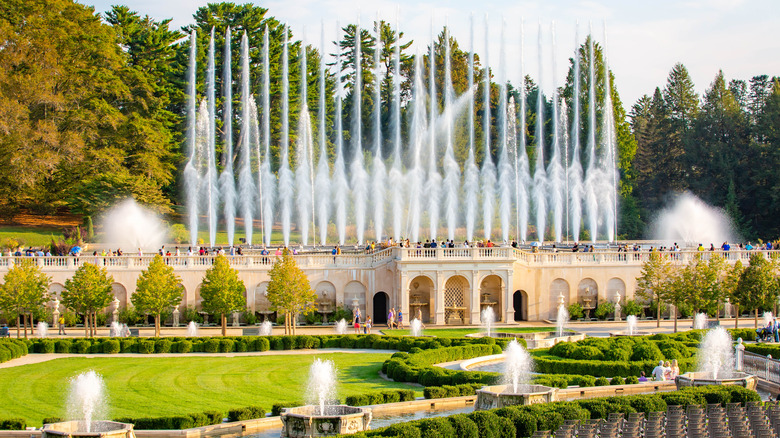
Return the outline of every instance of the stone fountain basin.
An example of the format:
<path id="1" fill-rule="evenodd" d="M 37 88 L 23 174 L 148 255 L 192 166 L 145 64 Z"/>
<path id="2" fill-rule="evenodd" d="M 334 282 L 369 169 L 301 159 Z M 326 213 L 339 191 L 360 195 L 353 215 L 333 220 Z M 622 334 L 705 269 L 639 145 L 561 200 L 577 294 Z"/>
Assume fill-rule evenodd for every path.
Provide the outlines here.
<path id="1" fill-rule="evenodd" d="M 498 332 L 493 332 L 490 336 L 500 338 L 521 338 L 526 340 L 528 349 L 543 348 L 549 348 L 560 342 L 574 342 L 585 339 L 586 335 L 572 331 L 565 331 L 562 336 L 558 336 L 553 332 L 528 332 L 520 333 Z M 466 335 L 468 337 L 485 337 L 485 332 Z"/>
<path id="2" fill-rule="evenodd" d="M 341 434 L 353 434 L 357 432 L 369 430 L 369 426 L 372 416 L 370 408 L 341 405 L 332 405 L 325 408 L 325 415 L 320 415 L 320 406 L 308 405 L 304 406 L 284 409 L 281 415 L 283 425 L 281 437 L 310 437 L 331 436 Z"/>
<path id="3" fill-rule="evenodd" d="M 41 438 L 66 437 L 91 437 L 114 438 L 135 438 L 132 424 L 109 421 L 93 421 L 90 426 L 91 431 L 87 433 L 84 421 L 68 421 L 56 423 L 45 424 L 42 430 Z"/>
<path id="4" fill-rule="evenodd" d="M 510 385 L 496 385 L 492 386 L 486 386 L 477 391 L 477 400 L 475 406 L 475 410 L 486 410 L 508 406 L 527 405 L 552 402 L 557 400 L 558 388 L 554 388 L 541 385 L 524 385 L 522 392 L 514 393 Z"/>
<path id="5" fill-rule="evenodd" d="M 744 387 L 748 389 L 755 390 L 759 379 L 755 376 L 742 372 L 732 372 L 728 378 L 723 378 L 715 379 L 711 372 L 688 372 L 676 377 L 675 382 L 678 389 L 686 387 L 714 385 L 722 385 L 727 386 L 732 385 Z"/>
<path id="6" fill-rule="evenodd" d="M 653 333 L 649 332 L 636 330 L 631 333 L 630 334 L 628 330 L 621 330 L 623 331 L 611 332 L 610 333 L 610 337 L 634 336 L 641 336 L 650 335 Z"/>

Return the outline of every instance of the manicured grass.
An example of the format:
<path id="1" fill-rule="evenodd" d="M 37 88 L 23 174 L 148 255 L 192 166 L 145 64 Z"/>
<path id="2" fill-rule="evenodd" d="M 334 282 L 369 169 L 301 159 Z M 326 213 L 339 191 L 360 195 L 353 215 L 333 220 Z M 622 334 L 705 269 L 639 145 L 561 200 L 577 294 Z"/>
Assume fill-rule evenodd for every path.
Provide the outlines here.
<path id="1" fill-rule="evenodd" d="M 439 337 L 463 337 L 468 334 L 478 333 L 484 331 L 479 328 L 463 328 L 451 329 L 427 328 L 423 330 L 423 335 L 433 335 Z M 495 332 L 510 333 L 554 332 L 556 327 L 518 327 L 516 328 L 500 328 L 494 329 Z M 410 335 L 410 330 L 406 329 L 382 329 L 381 326 L 373 329 L 380 330 L 383 334 L 391 336 L 403 336 Z"/>
<path id="2" fill-rule="evenodd" d="M 38 228 L 18 226 L 2 226 L 0 229 L 0 245 L 4 246 L 5 239 L 12 238 L 21 244 L 26 247 L 33 246 L 33 247 L 48 246 L 51 242 L 51 236 L 54 235 L 58 240 L 62 235 L 62 228 Z M 4 252 L 8 249 L 3 247 L 2 249 Z"/>
<path id="3" fill-rule="evenodd" d="M 228 409 L 253 405 L 263 406 L 269 413 L 274 403 L 303 401 L 309 366 L 315 358 L 330 359 L 335 362 L 339 374 L 338 397 L 343 401 L 345 397 L 370 391 L 394 388 L 415 389 L 422 395 L 419 387 L 384 380 L 377 374 L 388 354 L 370 353 L 364 354 L 332 354 L 214 357 L 131 358 L 104 357 L 94 358 L 64 358 L 37 364 L 0 369 L 0 418 L 25 418 L 30 426 L 40 426 L 43 418 L 54 416 L 66 417 L 66 402 L 69 379 L 87 370 L 93 370 L 102 375 L 106 384 L 108 400 L 108 418 L 125 417 L 166 416 L 220 409 L 226 414 Z"/>

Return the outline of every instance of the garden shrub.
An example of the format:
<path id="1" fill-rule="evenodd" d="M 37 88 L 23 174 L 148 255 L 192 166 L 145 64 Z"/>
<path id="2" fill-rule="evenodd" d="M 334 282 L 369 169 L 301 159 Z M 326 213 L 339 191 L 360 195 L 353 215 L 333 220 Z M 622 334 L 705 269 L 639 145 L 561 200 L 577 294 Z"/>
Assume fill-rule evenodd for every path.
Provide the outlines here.
<path id="1" fill-rule="evenodd" d="M 616 345 L 613 345 L 603 353 L 603 359 L 611 361 L 628 361 L 631 355 L 631 351 Z"/>
<path id="2" fill-rule="evenodd" d="M 359 394 L 357 395 L 347 396 L 345 400 L 345 404 L 352 406 L 364 406 L 368 405 L 368 397 L 364 394 Z"/>
<path id="3" fill-rule="evenodd" d="M 219 342 L 219 352 L 224 353 L 234 352 L 234 347 L 235 341 L 231 339 L 221 339 Z"/>
<path id="4" fill-rule="evenodd" d="M 642 342 L 636 344 L 633 349 L 631 356 L 631 361 L 655 361 L 662 360 L 664 357 L 660 350 L 656 344 L 651 342 Z"/>
<path id="5" fill-rule="evenodd" d="M 57 340 L 55 343 L 55 352 L 58 353 L 69 353 L 70 351 L 71 345 L 71 341 L 69 340 Z"/>
<path id="6" fill-rule="evenodd" d="M 381 394 L 383 403 L 393 403 L 400 402 L 401 400 L 401 395 L 399 392 L 395 391 L 383 391 L 379 394 Z"/>
<path id="7" fill-rule="evenodd" d="M 0 430 L 25 430 L 27 426 L 26 420 L 21 418 L 12 418 L 10 419 L 0 419 Z"/>
<path id="8" fill-rule="evenodd" d="M 430 418 L 417 421 L 417 426 L 420 430 L 421 434 L 421 438 L 450 438 L 456 436 L 454 426 L 445 418 L 440 417 L 436 418 Z"/>
<path id="9" fill-rule="evenodd" d="M 228 411 L 228 421 L 231 422 L 240 421 L 263 418 L 265 417 L 265 412 L 263 408 L 256 406 L 249 406 Z"/>
<path id="10" fill-rule="evenodd" d="M 157 353 L 170 353 L 171 351 L 172 343 L 170 340 L 166 339 L 160 339 L 155 342 L 155 347 L 154 352 Z"/>
<path id="11" fill-rule="evenodd" d="M 639 382 L 638 377 L 636 376 L 629 376 L 625 379 L 625 383 L 628 384 L 638 384 Z"/>
<path id="12" fill-rule="evenodd" d="M 81 354 L 86 354 L 90 348 L 91 344 L 88 340 L 81 339 L 72 344 L 71 351 L 72 353 Z"/>
<path id="13" fill-rule="evenodd" d="M 155 352 L 155 341 L 143 340 L 137 344 L 138 352 L 140 354 L 151 354 Z"/>
<path id="14" fill-rule="evenodd" d="M 270 343 L 268 339 L 264 337 L 260 337 L 255 340 L 255 350 L 258 351 L 264 352 L 265 351 L 269 351 L 270 349 Z"/>
<path id="15" fill-rule="evenodd" d="M 501 438 L 499 417 L 493 411 L 476 411 L 468 415 L 468 416 L 477 426 L 480 438 Z"/>
<path id="16" fill-rule="evenodd" d="M 577 346 L 572 352 L 570 357 L 573 359 L 582 360 L 599 360 L 603 358 L 603 354 L 598 348 L 591 346 Z"/>
<path id="17" fill-rule="evenodd" d="M 247 343 L 242 340 L 240 340 L 235 343 L 234 347 L 234 351 L 239 352 L 246 352 L 248 351 L 248 347 Z"/>
<path id="18" fill-rule="evenodd" d="M 191 352 L 193 348 L 193 344 L 191 341 L 187 340 L 183 340 L 176 343 L 175 348 L 177 353 L 182 353 L 182 354 Z"/>
<path id="19" fill-rule="evenodd" d="M 271 414 L 273 416 L 279 416 L 284 408 L 288 408 L 292 407 L 301 406 L 305 403 L 301 402 L 293 402 L 287 401 L 285 402 L 278 402 L 273 404 Z"/>
<path id="20" fill-rule="evenodd" d="M 624 379 L 623 378 L 619 376 L 614 376 L 610 381 L 610 385 L 623 385 L 626 383 Z"/>
<path id="21" fill-rule="evenodd" d="M 220 345 L 220 341 L 217 339 L 209 339 L 205 341 L 204 346 L 204 352 L 209 353 L 216 353 L 219 351 Z"/>
<path id="22" fill-rule="evenodd" d="M 49 424 L 61 422 L 65 421 L 65 419 L 60 417 L 47 417 L 42 420 L 42 424 Z"/>
<path id="23" fill-rule="evenodd" d="M 222 423 L 224 417 L 222 412 L 216 411 L 205 411 L 204 413 L 207 418 L 209 422 L 209 424 L 217 424 Z"/>
<path id="24" fill-rule="evenodd" d="M 458 414 L 447 417 L 448 421 L 452 424 L 454 432 L 454 436 L 460 438 L 479 438 L 479 431 L 477 425 L 465 414 Z"/>
<path id="25" fill-rule="evenodd" d="M 121 349 L 121 343 L 117 340 L 106 340 L 101 343 L 102 353 L 107 354 L 115 354 L 119 353 Z"/>
<path id="26" fill-rule="evenodd" d="M 132 353 L 137 352 L 137 346 L 136 348 L 137 340 L 135 339 L 121 339 L 120 342 L 121 348 L 120 352 L 123 353 Z"/>
<path id="27" fill-rule="evenodd" d="M 602 376 L 595 379 L 594 386 L 607 386 L 610 384 L 609 383 L 608 379 Z"/>

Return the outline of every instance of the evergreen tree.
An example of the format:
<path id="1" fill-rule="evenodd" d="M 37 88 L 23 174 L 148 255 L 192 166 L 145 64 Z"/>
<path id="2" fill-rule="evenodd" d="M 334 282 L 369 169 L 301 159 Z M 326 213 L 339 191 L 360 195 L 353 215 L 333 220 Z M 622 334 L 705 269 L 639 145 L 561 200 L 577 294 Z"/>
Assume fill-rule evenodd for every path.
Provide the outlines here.
<path id="1" fill-rule="evenodd" d="M 679 62 L 672 69 L 667 79 L 667 84 L 662 93 L 666 115 L 662 126 L 667 158 L 664 164 L 663 176 L 667 183 L 660 195 L 664 196 L 672 192 L 677 192 L 687 188 L 689 175 L 686 171 L 685 155 L 687 143 L 689 139 L 689 133 L 692 128 L 699 109 L 699 98 L 695 91 L 693 82 L 686 67 Z"/>

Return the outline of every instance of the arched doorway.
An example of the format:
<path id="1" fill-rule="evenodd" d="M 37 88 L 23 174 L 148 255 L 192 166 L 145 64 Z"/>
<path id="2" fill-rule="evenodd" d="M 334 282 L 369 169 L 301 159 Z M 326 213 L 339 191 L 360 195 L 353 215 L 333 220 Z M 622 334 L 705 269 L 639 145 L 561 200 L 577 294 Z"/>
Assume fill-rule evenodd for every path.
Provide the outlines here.
<path id="1" fill-rule="evenodd" d="M 375 294 L 373 298 L 373 322 L 375 325 L 382 324 L 387 324 L 387 317 L 389 305 L 389 297 L 387 293 L 380 291 Z"/>
<path id="2" fill-rule="evenodd" d="M 497 275 L 489 275 L 483 279 L 480 285 L 480 294 L 479 298 L 480 306 L 480 314 L 486 307 L 493 307 L 496 322 L 503 322 L 503 314 L 504 304 L 502 298 L 502 278 Z"/>
<path id="3" fill-rule="evenodd" d="M 558 307 L 561 294 L 564 299 L 564 306 L 568 306 L 569 302 L 569 291 L 570 291 L 568 282 L 564 279 L 558 278 L 551 283 L 549 294 L 549 320 L 557 320 Z"/>
<path id="4" fill-rule="evenodd" d="M 268 320 L 275 312 L 271 310 L 271 304 L 267 297 L 267 289 L 269 282 L 262 282 L 256 285 L 254 289 L 253 312 L 260 314 L 262 321 Z"/>
<path id="5" fill-rule="evenodd" d="M 608 281 L 606 291 L 606 297 L 607 301 L 616 302 L 617 300 L 617 296 L 619 293 L 621 306 L 622 304 L 623 306 L 628 299 L 626 295 L 626 288 L 625 284 L 623 280 L 619 278 L 613 278 Z"/>
<path id="6" fill-rule="evenodd" d="M 434 285 L 432 279 L 426 276 L 420 275 L 411 280 L 409 284 L 409 313 L 407 320 L 410 321 L 419 316 L 423 323 L 430 323 L 432 318 L 432 314 L 434 307 L 434 302 L 433 295 Z"/>
<path id="7" fill-rule="evenodd" d="M 125 286 L 119 283 L 112 283 L 111 287 L 112 289 L 112 293 L 115 298 L 119 300 L 119 310 L 126 309 L 129 303 L 129 298 Z M 113 305 L 109 305 L 107 308 L 111 311 Z"/>
<path id="8" fill-rule="evenodd" d="M 315 305 L 316 311 L 320 313 L 323 317 L 323 322 L 332 321 L 332 316 L 336 309 L 336 288 L 330 281 L 322 281 L 316 285 L 315 291 L 317 296 L 315 300 Z"/>
<path id="9" fill-rule="evenodd" d="M 514 292 L 513 297 L 514 321 L 524 321 L 528 320 L 528 297 L 526 292 L 522 290 L 518 290 Z"/>
<path id="10" fill-rule="evenodd" d="M 595 310 L 598 306 L 599 302 L 598 287 L 597 283 L 592 278 L 586 278 L 581 280 L 577 288 L 577 293 L 578 301 L 583 307 L 585 318 L 595 317 Z"/>
<path id="11" fill-rule="evenodd" d="M 466 321 L 465 315 L 468 309 L 466 305 L 466 297 L 468 294 L 469 284 L 465 277 L 457 275 L 448 279 L 445 284 L 444 295 L 445 324 L 463 325 Z"/>

